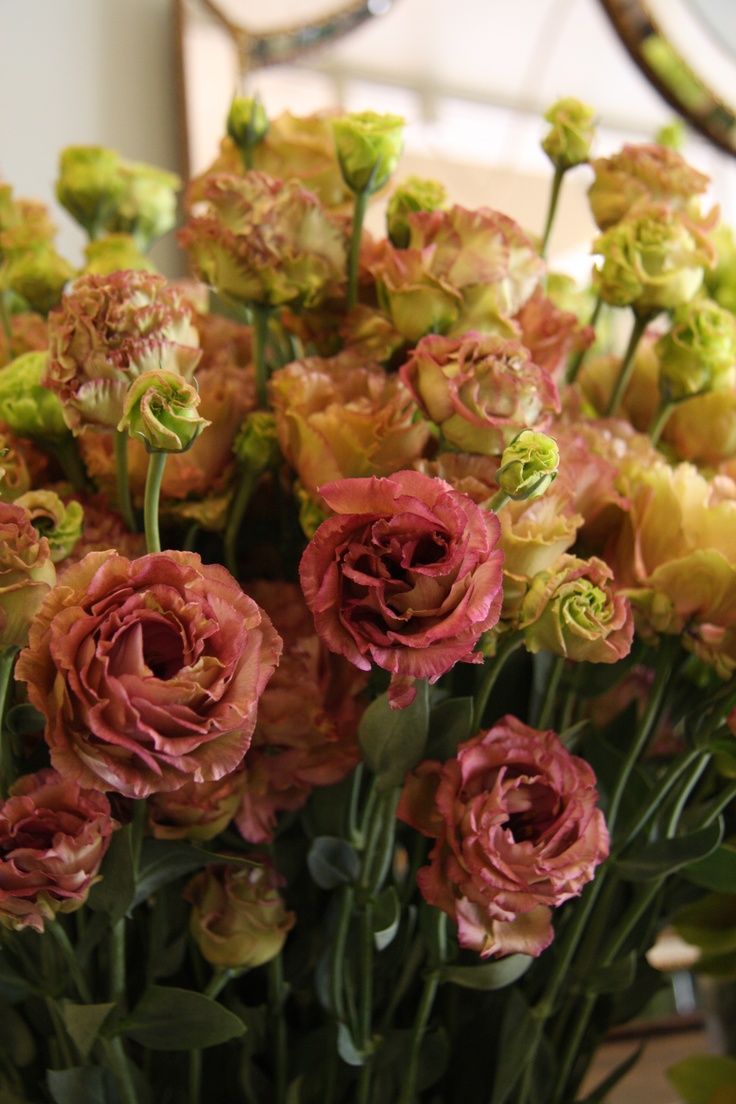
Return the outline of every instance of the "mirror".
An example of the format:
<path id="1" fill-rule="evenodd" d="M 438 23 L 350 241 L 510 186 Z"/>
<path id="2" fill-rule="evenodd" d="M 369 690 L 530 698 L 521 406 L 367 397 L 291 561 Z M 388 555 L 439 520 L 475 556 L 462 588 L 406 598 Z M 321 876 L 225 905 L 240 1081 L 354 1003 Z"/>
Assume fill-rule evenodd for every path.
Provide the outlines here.
<path id="1" fill-rule="evenodd" d="M 720 148 L 736 155 L 736 8 L 731 0 L 646 0 L 600 0 L 624 46 L 644 74 L 665 99 L 697 130 Z"/>

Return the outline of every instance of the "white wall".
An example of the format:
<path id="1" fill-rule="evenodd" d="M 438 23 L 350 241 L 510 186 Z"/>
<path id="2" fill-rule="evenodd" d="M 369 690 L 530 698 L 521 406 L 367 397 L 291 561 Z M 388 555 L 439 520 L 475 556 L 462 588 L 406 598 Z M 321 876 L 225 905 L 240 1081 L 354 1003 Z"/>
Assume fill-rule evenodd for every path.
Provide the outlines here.
<path id="1" fill-rule="evenodd" d="M 125 157 L 180 172 L 182 163 L 177 102 L 172 0 L 0 0 L 0 179 L 12 184 L 15 195 L 41 199 L 51 206 L 60 231 L 57 247 L 74 264 L 81 264 L 84 236 L 52 197 L 60 149 L 68 145 L 102 145 L 115 149 Z M 172 276 L 181 264 L 174 242 L 162 241 L 153 255 L 158 265 Z"/>

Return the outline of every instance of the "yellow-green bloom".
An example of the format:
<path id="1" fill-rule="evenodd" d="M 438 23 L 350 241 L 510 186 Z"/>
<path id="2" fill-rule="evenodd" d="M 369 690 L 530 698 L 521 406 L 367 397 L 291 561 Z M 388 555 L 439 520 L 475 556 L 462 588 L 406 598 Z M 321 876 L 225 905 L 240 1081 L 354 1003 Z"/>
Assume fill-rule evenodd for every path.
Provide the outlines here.
<path id="1" fill-rule="evenodd" d="M 41 537 L 45 537 L 49 545 L 51 562 L 56 564 L 65 559 L 72 551 L 81 536 L 84 525 L 84 512 L 80 503 L 74 500 L 65 505 L 56 493 L 48 490 L 30 490 L 15 500 L 15 504 L 26 510 L 30 518 L 31 523 Z"/>
<path id="2" fill-rule="evenodd" d="M 120 171 L 121 160 L 117 152 L 101 147 L 84 146 L 66 148 L 60 155 L 60 173 L 56 188 L 56 194 L 60 203 L 87 232 L 90 237 L 96 237 L 117 209 L 126 192 L 126 184 Z"/>
<path id="3" fill-rule="evenodd" d="M 12 432 L 21 437 L 29 437 L 52 441 L 63 439 L 68 432 L 63 416 L 61 404 L 56 394 L 41 384 L 48 360 L 48 353 L 33 351 L 21 355 L 0 370 L 0 421 L 5 422 Z"/>
<path id="4" fill-rule="evenodd" d="M 660 360 L 660 389 L 668 400 L 677 400 L 706 391 L 731 389 L 736 382 L 736 316 L 710 299 L 702 298 L 685 304 L 675 312 L 671 329 L 657 341 L 656 350 Z"/>
<path id="5" fill-rule="evenodd" d="M 280 453 L 274 415 L 269 411 L 259 411 L 251 413 L 242 427 L 233 445 L 233 450 L 241 464 L 252 470 L 264 471 L 275 462 Z"/>
<path id="6" fill-rule="evenodd" d="M 127 270 L 157 272 L 156 267 L 139 249 L 132 235 L 128 233 L 118 232 L 105 234 L 105 236 L 89 241 L 85 249 L 87 263 L 84 268 L 84 272 L 105 275 L 118 271 Z"/>
<path id="7" fill-rule="evenodd" d="M 545 434 L 523 429 L 504 451 L 501 457 L 501 465 L 496 474 L 496 481 L 500 489 L 515 501 L 541 497 L 556 478 L 560 460 L 558 447 L 554 439 Z"/>
<path id="8" fill-rule="evenodd" d="M 594 120 L 596 110 L 573 97 L 561 99 L 551 106 L 544 116 L 545 120 L 551 124 L 551 128 L 542 140 L 542 148 L 557 169 L 563 171 L 589 160 L 591 147 L 595 135 Z"/>
<path id="9" fill-rule="evenodd" d="M 155 240 L 173 228 L 176 221 L 176 195 L 181 186 L 181 181 L 178 175 L 144 163 L 122 162 L 120 166 L 120 176 L 124 186 L 124 191 L 115 209 L 104 223 L 104 228 L 112 232 L 131 234 L 138 248 L 144 253 Z"/>
<path id="10" fill-rule="evenodd" d="M 403 147 L 403 134 L 404 120 L 398 116 L 367 111 L 360 113 L 352 113 L 336 119 L 332 122 L 338 158 L 345 182 L 356 193 L 375 192 L 385 184 L 396 169 Z"/>
<path id="11" fill-rule="evenodd" d="M 447 192 L 443 185 L 437 181 L 411 176 L 394 190 L 387 206 L 386 221 L 389 238 L 396 247 L 403 249 L 408 247 L 410 239 L 410 228 L 407 216 L 420 211 L 430 212 L 443 206 L 447 198 Z"/>
<path id="12" fill-rule="evenodd" d="M 150 452 L 184 452 L 191 446 L 201 430 L 212 423 L 198 415 L 199 395 L 195 387 L 175 371 L 168 369 L 154 369 L 141 374 L 133 381 L 126 395 L 123 410 L 123 416 L 117 428 L 143 443 Z"/>
<path id="13" fill-rule="evenodd" d="M 265 137 L 269 127 L 269 121 L 265 110 L 262 104 L 257 98 L 243 97 L 235 97 L 231 103 L 226 122 L 227 132 L 242 152 L 251 149 Z"/>
<path id="14" fill-rule="evenodd" d="M 44 240 L 29 249 L 14 251 L 6 256 L 0 274 L 0 288 L 12 290 L 26 302 L 31 309 L 45 314 L 60 303 L 65 285 L 76 275 L 74 268 L 57 253 L 50 241 Z"/>

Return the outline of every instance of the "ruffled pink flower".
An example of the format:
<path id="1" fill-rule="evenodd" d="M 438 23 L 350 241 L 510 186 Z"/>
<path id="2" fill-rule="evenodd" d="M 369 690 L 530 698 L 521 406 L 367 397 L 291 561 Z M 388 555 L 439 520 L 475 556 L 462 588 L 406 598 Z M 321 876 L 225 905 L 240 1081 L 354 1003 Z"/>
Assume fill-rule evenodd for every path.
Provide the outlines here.
<path id="1" fill-rule="evenodd" d="M 29 926 L 42 933 L 45 921 L 53 920 L 57 912 L 67 913 L 80 908 L 86 900 L 90 888 L 98 879 L 98 871 L 117 823 L 110 815 L 109 801 L 102 793 L 85 789 L 48 768 L 36 774 L 24 776 L 15 783 L 0 811 L 0 924 L 18 930 Z"/>
<path id="2" fill-rule="evenodd" d="M 340 656 L 330 653 L 315 632 L 313 620 L 297 584 L 260 582 L 249 585 L 249 594 L 265 609 L 283 640 L 285 649 L 278 667 L 260 699 L 256 727 L 246 761 L 245 791 L 235 820 L 243 837 L 253 844 L 272 840 L 277 812 L 302 808 L 314 786 L 333 785 L 347 776 L 360 760 L 356 729 L 365 704 L 361 697 L 368 677 Z"/>
<path id="3" fill-rule="evenodd" d="M 44 598 L 56 580 L 56 570 L 52 561 L 48 540 L 40 535 L 32 525 L 30 513 L 20 506 L 0 501 L 0 650 L 9 647 L 20 647 L 27 642 L 30 625 Z"/>
<path id="4" fill-rule="evenodd" d="M 321 487 L 319 492 L 336 515 L 321 524 L 301 559 L 300 574 L 303 593 L 314 616 L 316 629 L 329 650 L 345 655 L 356 667 L 368 671 L 373 663 L 393 673 L 390 695 L 394 708 L 409 704 L 414 697 L 413 678 L 428 678 L 432 683 L 459 661 L 482 662 L 481 654 L 472 652 L 480 636 L 497 622 L 500 613 L 503 553 L 498 549 L 499 525 L 497 518 L 445 483 L 412 471 L 401 471 L 388 478 L 343 480 Z"/>
<path id="5" fill-rule="evenodd" d="M 246 772 L 242 764 L 234 772 L 214 781 L 204 782 L 188 781 L 180 789 L 152 794 L 147 800 L 148 829 L 153 837 L 160 839 L 188 839 L 202 841 L 212 840 L 224 830 L 232 820 L 237 810 L 246 782 Z"/>
<path id="6" fill-rule="evenodd" d="M 279 658 L 282 644 L 269 619 L 222 566 L 205 564 L 193 553 L 171 551 L 144 556 L 132 562 L 111 551 L 91 554 L 65 572 L 62 582 L 50 592 L 33 624 L 29 645 L 18 659 L 17 676 L 28 683 L 28 698 L 46 717 L 45 738 L 51 750 L 52 764 L 63 774 L 83 785 L 135 797 L 178 788 L 191 779 L 200 782 L 216 780 L 236 769 L 250 743 L 259 698 Z"/>
<path id="7" fill-rule="evenodd" d="M 553 732 L 533 729 L 508 715 L 490 730 L 480 733 L 460 746 L 457 757 L 444 763 L 425 761 L 407 778 L 396 815 L 437 842 L 416 879 L 426 900 L 446 912 L 457 924 L 460 946 L 478 951 L 482 957 L 512 953 L 539 955 L 553 938 L 549 909 L 579 894 L 608 853 L 608 833 L 602 813 L 598 808 L 594 774 L 586 762 L 570 754 Z"/>

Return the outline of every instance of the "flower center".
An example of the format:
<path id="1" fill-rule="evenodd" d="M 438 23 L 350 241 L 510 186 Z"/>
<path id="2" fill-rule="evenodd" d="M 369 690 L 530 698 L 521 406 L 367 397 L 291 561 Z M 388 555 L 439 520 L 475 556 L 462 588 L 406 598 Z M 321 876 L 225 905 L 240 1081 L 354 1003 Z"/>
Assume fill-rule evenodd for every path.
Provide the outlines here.
<path id="1" fill-rule="evenodd" d="M 167 680 L 175 676 L 181 669 L 184 664 L 183 642 L 180 633 L 175 626 L 161 620 L 142 622 L 142 647 L 144 661 L 155 677 L 161 680 Z"/>

